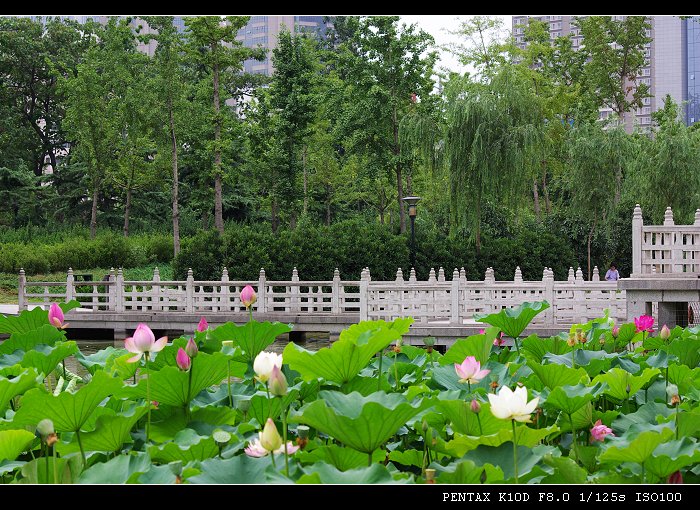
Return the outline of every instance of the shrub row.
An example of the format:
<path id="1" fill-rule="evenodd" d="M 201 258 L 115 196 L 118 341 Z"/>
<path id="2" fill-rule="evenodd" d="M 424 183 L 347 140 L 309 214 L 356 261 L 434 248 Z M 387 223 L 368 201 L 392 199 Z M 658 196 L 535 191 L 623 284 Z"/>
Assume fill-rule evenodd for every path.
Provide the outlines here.
<path id="1" fill-rule="evenodd" d="M 223 265 L 227 267 L 231 279 L 257 279 L 260 268 L 265 268 L 267 279 L 278 280 L 289 280 L 295 266 L 301 280 L 330 280 L 335 268 L 339 268 L 342 279 L 359 279 L 362 268 L 369 266 L 373 280 L 394 280 L 398 266 L 403 269 L 404 278 L 408 278 L 410 263 L 410 239 L 407 234 L 396 235 L 387 227 L 355 220 L 349 220 L 328 226 L 301 226 L 293 230 L 283 230 L 273 234 L 268 226 L 230 226 L 222 237 L 213 231 L 200 233 L 184 242 L 182 251 L 173 263 L 174 278 L 185 279 L 189 267 L 197 280 L 220 279 Z M 467 239 L 446 237 L 435 230 L 424 228 L 416 233 L 416 269 L 419 280 L 427 279 L 430 268 L 444 267 L 447 279 L 451 279 L 452 269 L 464 267 L 469 279 L 483 279 L 486 267 L 493 267 L 497 279 L 513 279 L 515 266 L 520 266 L 525 279 L 541 279 L 544 266 L 553 268 L 557 279 L 565 278 L 569 267 L 578 265 L 571 248 L 558 237 L 548 233 L 526 230 L 509 238 L 484 238 L 481 253 L 477 255 L 474 246 Z"/>
<path id="2" fill-rule="evenodd" d="M 52 244 L 26 243 L 0 243 L 0 272 L 15 273 L 24 268 L 27 275 L 66 271 L 70 267 L 77 269 L 84 269 L 100 267 L 137 267 L 152 263 L 166 263 L 172 260 L 172 238 L 165 235 L 144 235 L 125 238 L 116 233 L 111 235 L 102 235 L 92 240 L 77 238 L 68 238 L 60 242 Z"/>

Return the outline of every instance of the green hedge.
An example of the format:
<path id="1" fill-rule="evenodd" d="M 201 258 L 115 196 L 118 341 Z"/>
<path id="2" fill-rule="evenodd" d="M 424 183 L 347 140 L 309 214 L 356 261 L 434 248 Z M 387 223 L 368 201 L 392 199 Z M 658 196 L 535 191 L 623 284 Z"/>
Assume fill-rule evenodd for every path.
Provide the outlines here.
<path id="1" fill-rule="evenodd" d="M 268 226 L 229 226 L 222 237 L 215 232 L 203 232 L 185 241 L 181 253 L 173 263 L 174 277 L 183 280 L 191 267 L 197 280 L 220 279 L 222 266 L 227 266 L 230 279 L 256 280 L 261 267 L 265 269 L 267 278 L 273 280 L 289 280 L 295 266 L 301 280 L 330 280 L 335 268 L 339 268 L 342 279 L 359 279 L 362 268 L 369 266 L 373 280 L 394 280 L 398 266 L 402 268 L 407 280 L 410 270 L 409 236 L 394 234 L 388 227 L 355 220 L 350 220 L 327 226 L 301 226 L 294 230 L 283 230 L 273 234 Z M 558 279 L 565 279 L 569 266 L 577 266 L 573 252 L 566 242 L 553 234 L 527 229 L 508 238 L 487 238 L 483 240 L 481 253 L 477 255 L 474 247 L 467 239 L 448 237 L 431 228 L 417 228 L 416 243 L 417 247 L 416 268 L 418 279 L 427 280 L 430 269 L 444 267 L 448 281 L 454 268 L 464 267 L 469 279 L 483 279 L 486 267 L 493 267 L 498 280 L 513 279 L 515 267 L 520 266 L 525 280 L 541 279 L 544 266 L 552 267 Z"/>
<path id="2" fill-rule="evenodd" d="M 142 235 L 130 238 L 125 238 L 117 234 L 100 236 L 93 240 L 78 238 L 68 238 L 54 244 L 26 243 L 0 243 L 0 272 L 15 273 L 24 267 L 26 274 L 41 274 L 66 271 L 70 267 L 77 269 L 83 269 L 99 267 L 136 267 L 154 263 L 169 263 L 172 258 L 172 238 L 163 234 L 151 235 Z"/>

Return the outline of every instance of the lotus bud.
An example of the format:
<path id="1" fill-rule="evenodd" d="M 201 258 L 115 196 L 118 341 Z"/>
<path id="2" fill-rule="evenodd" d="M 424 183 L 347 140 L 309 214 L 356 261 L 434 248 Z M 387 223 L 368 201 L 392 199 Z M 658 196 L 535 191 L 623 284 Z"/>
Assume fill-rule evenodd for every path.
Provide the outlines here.
<path id="1" fill-rule="evenodd" d="M 473 399 L 470 405 L 471 411 L 478 414 L 480 412 L 481 408 L 480 404 L 479 403 L 476 399 Z"/>
<path id="2" fill-rule="evenodd" d="M 250 400 L 246 400 L 244 399 L 242 400 L 237 400 L 236 405 L 236 407 L 244 413 L 247 413 L 250 407 Z"/>
<path id="3" fill-rule="evenodd" d="M 191 366 L 191 358 L 187 355 L 186 351 L 179 347 L 176 357 L 176 363 L 178 367 L 181 371 L 188 371 Z"/>
<path id="4" fill-rule="evenodd" d="M 257 300 L 257 295 L 254 290 L 252 286 L 246 285 L 242 291 L 241 290 L 240 297 L 241 301 L 246 308 L 250 308 Z"/>
<path id="5" fill-rule="evenodd" d="M 272 452 L 278 449 L 282 446 L 283 442 L 282 438 L 278 432 L 275 424 L 272 419 L 268 418 L 262 432 L 260 439 L 260 443 L 265 450 Z"/>
<path id="6" fill-rule="evenodd" d="M 671 332 L 669 328 L 664 324 L 659 334 L 659 336 L 662 340 L 666 341 L 670 338 L 671 334 Z"/>
<path id="7" fill-rule="evenodd" d="M 628 395 L 629 395 L 629 394 L 631 390 L 631 388 L 629 382 L 626 386 L 625 390 Z"/>
<path id="8" fill-rule="evenodd" d="M 64 323 L 64 315 L 62 310 L 58 304 L 54 302 L 51 305 L 49 309 L 48 316 L 49 323 L 59 329 L 64 329 L 69 325 Z"/>
<path id="9" fill-rule="evenodd" d="M 186 345 L 185 350 L 186 354 L 191 358 L 193 359 L 197 356 L 198 352 L 198 348 L 197 344 L 192 337 L 190 337 Z"/>
<path id="10" fill-rule="evenodd" d="M 286 378 L 279 367 L 276 365 L 274 365 L 268 382 L 269 390 L 272 395 L 279 396 L 286 396 L 288 388 L 288 384 Z"/>
<path id="11" fill-rule="evenodd" d="M 436 470 L 431 468 L 429 468 L 425 470 L 426 485 L 427 484 L 435 484 L 435 479 L 434 481 Z"/>
<path id="12" fill-rule="evenodd" d="M 613 338 L 617 338 L 619 334 L 619 327 L 615 326 L 612 330 L 612 334 Z"/>
<path id="13" fill-rule="evenodd" d="M 682 484 L 684 483 L 682 475 L 680 471 L 681 470 L 678 470 L 671 474 L 668 479 L 667 483 L 670 484 Z"/>
<path id="14" fill-rule="evenodd" d="M 206 331 L 209 327 L 208 323 L 205 317 L 202 316 L 197 327 L 197 331 L 200 332 Z"/>

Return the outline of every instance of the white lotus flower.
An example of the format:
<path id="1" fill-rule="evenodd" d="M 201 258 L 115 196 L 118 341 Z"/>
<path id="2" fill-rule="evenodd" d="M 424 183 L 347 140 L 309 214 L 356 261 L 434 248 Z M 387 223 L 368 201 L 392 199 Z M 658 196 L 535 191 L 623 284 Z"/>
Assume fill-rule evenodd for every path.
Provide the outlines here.
<path id="1" fill-rule="evenodd" d="M 281 369 L 283 361 L 282 359 L 282 355 L 271 352 L 263 351 L 256 356 L 253 364 L 253 368 L 259 380 L 264 383 L 270 378 L 274 365 Z"/>
<path id="2" fill-rule="evenodd" d="M 528 423 L 531 421 L 530 416 L 537 406 L 540 397 L 535 398 L 527 403 L 527 388 L 523 386 L 518 388 L 513 392 L 508 386 L 503 386 L 498 394 L 487 394 L 491 405 L 490 409 L 493 415 L 500 419 L 511 419 L 520 422 Z"/>

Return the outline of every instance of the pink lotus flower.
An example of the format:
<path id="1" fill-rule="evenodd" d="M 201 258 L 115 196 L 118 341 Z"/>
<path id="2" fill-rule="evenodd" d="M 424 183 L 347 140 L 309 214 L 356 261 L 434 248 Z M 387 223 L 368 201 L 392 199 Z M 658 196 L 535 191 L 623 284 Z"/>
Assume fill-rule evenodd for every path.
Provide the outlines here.
<path id="1" fill-rule="evenodd" d="M 481 370 L 480 362 L 476 360 L 474 356 L 469 356 L 460 364 L 454 364 L 455 370 L 457 374 L 460 378 L 460 382 L 477 383 L 490 373 L 490 370 Z"/>
<path id="2" fill-rule="evenodd" d="M 613 338 L 617 338 L 619 334 L 619 327 L 615 326 L 612 330 L 612 334 Z"/>
<path id="3" fill-rule="evenodd" d="M 185 351 L 181 348 L 179 348 L 176 357 L 176 361 L 177 365 L 181 370 L 186 372 L 190 369 L 191 365 L 191 359 Z"/>
<path id="4" fill-rule="evenodd" d="M 192 337 L 190 337 L 186 345 L 185 350 L 186 354 L 192 359 L 196 357 L 198 353 L 198 348 L 197 344 Z"/>
<path id="5" fill-rule="evenodd" d="M 64 315 L 62 310 L 58 304 L 54 302 L 51 305 L 48 313 L 48 317 L 49 323 L 59 329 L 64 329 L 69 325 L 64 323 Z"/>
<path id="6" fill-rule="evenodd" d="M 479 332 L 479 334 L 485 334 L 485 329 L 480 329 Z"/>
<path id="7" fill-rule="evenodd" d="M 592 437 L 590 441 L 597 441 L 601 442 L 604 441 L 604 438 L 609 435 L 614 437 L 615 435 L 610 428 L 602 424 L 602 420 L 598 419 L 590 431 Z"/>
<path id="8" fill-rule="evenodd" d="M 156 353 L 161 351 L 166 345 L 168 340 L 166 336 L 156 340 L 153 331 L 145 324 L 139 323 L 132 337 L 125 339 L 125 347 L 129 352 L 137 354 L 126 361 L 131 362 L 138 362 L 145 353 Z"/>
<path id="9" fill-rule="evenodd" d="M 652 332 L 653 330 L 654 320 L 653 316 L 643 315 L 634 319 L 634 323 L 636 327 L 636 333 L 643 332 Z"/>
<path id="10" fill-rule="evenodd" d="M 678 471 L 676 471 L 670 475 L 667 481 L 668 484 L 684 484 L 683 478 L 681 473 L 678 469 Z"/>
<path id="11" fill-rule="evenodd" d="M 208 323 L 205 317 L 202 316 L 197 327 L 197 331 L 200 332 L 206 331 L 209 327 Z"/>
<path id="12" fill-rule="evenodd" d="M 257 296 L 252 286 L 246 285 L 242 291 L 241 290 L 240 297 L 241 301 L 246 308 L 250 308 L 257 300 Z"/>
<path id="13" fill-rule="evenodd" d="M 494 339 L 493 344 L 494 346 L 501 347 L 504 345 L 505 345 L 505 340 L 503 337 L 503 332 L 500 332 L 499 336 Z"/>
<path id="14" fill-rule="evenodd" d="M 248 456 L 257 458 L 267 456 L 270 452 L 263 447 L 260 442 L 260 438 L 257 438 L 247 446 L 244 451 Z M 287 454 L 291 455 L 298 451 L 300 447 L 294 444 L 290 440 L 287 443 Z M 284 454 L 284 444 L 277 449 L 272 453 L 280 454 Z"/>
<path id="15" fill-rule="evenodd" d="M 470 405 L 471 411 L 475 413 L 479 413 L 481 409 L 481 407 L 479 403 L 476 399 L 473 399 Z"/>

